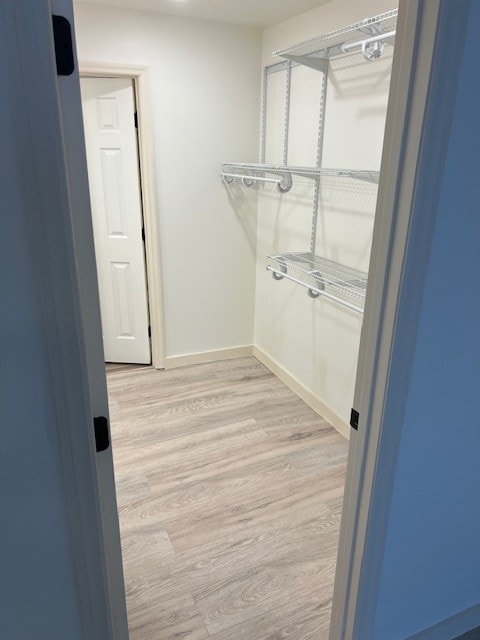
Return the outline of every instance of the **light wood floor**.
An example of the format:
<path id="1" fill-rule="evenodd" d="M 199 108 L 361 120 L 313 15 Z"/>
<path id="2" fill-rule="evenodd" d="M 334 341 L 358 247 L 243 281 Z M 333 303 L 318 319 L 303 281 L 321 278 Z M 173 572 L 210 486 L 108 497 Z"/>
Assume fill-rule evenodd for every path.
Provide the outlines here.
<path id="1" fill-rule="evenodd" d="M 327 640 L 348 442 L 254 358 L 244 358 L 159 372 L 149 367 L 111 365 L 107 368 L 115 465 L 131 640 L 201 640 L 207 638 L 218 640 Z"/>

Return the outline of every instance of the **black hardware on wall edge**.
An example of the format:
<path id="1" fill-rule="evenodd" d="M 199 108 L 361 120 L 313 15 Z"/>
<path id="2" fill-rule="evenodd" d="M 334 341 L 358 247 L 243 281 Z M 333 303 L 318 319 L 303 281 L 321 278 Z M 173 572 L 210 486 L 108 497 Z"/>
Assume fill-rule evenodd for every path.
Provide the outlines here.
<path id="1" fill-rule="evenodd" d="M 94 429 L 95 435 L 96 451 L 100 452 L 108 449 L 110 443 L 109 438 L 108 421 L 106 417 L 102 416 L 94 418 Z"/>
<path id="2" fill-rule="evenodd" d="M 69 21 L 64 16 L 52 15 L 52 19 L 54 40 L 57 75 L 69 76 L 73 73 L 75 67 L 71 28 Z"/>
<path id="3" fill-rule="evenodd" d="M 358 430 L 359 416 L 359 412 L 352 408 L 351 410 L 350 425 L 354 430 Z"/>

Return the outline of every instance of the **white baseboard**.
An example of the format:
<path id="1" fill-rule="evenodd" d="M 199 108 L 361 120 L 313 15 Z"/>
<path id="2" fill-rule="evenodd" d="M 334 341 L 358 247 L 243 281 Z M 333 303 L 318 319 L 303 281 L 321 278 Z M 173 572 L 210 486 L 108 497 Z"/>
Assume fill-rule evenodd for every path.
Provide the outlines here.
<path id="1" fill-rule="evenodd" d="M 196 364 L 200 364 L 231 359 L 241 357 L 253 355 L 253 345 L 245 345 L 236 347 L 210 351 L 174 356 L 167 356 L 165 359 L 165 369 L 171 369 Z"/>
<path id="2" fill-rule="evenodd" d="M 307 404 L 330 423 L 342 436 L 348 440 L 350 436 L 350 427 L 338 414 L 320 400 L 298 380 L 269 355 L 256 346 L 253 346 L 253 355 L 294 392 L 298 396 Z"/>
<path id="3" fill-rule="evenodd" d="M 463 611 L 429 628 L 410 637 L 408 640 L 477 640 L 480 636 L 478 625 L 480 624 L 480 605 L 475 605 L 470 608 Z"/>

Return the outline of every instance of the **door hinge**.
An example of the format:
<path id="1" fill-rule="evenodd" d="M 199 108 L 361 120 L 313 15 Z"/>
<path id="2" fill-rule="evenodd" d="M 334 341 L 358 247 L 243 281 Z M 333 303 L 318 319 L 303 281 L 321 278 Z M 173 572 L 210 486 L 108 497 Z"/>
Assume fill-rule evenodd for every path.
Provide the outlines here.
<path id="1" fill-rule="evenodd" d="M 141 236 L 142 234 L 142 241 L 145 242 L 145 229 L 146 228 L 142 227 Z"/>
<path id="2" fill-rule="evenodd" d="M 56 63 L 57 75 L 66 76 L 71 75 L 75 68 L 74 56 L 72 38 L 71 26 L 68 20 L 64 16 L 52 15 L 52 19 L 54 43 Z"/>
<path id="3" fill-rule="evenodd" d="M 136 110 L 134 113 L 134 125 L 137 130 L 138 128 L 138 115 Z"/>
<path id="4" fill-rule="evenodd" d="M 150 339 L 152 334 L 151 330 L 151 327 L 149 324 L 148 329 L 148 336 Z"/>
<path id="5" fill-rule="evenodd" d="M 94 429 L 95 437 L 96 451 L 99 452 L 106 450 L 110 444 L 108 422 L 107 418 L 103 416 L 98 417 L 94 417 Z"/>
<path id="6" fill-rule="evenodd" d="M 358 430 L 359 418 L 359 412 L 352 408 L 351 411 L 350 421 L 350 425 L 353 429 L 357 431 Z"/>

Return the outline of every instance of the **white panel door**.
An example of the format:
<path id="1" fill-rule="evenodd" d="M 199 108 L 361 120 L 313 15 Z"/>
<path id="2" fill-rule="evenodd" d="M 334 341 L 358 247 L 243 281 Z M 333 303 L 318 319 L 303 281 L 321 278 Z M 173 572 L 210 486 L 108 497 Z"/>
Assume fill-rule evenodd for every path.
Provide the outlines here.
<path id="1" fill-rule="evenodd" d="M 89 181 L 99 288 L 105 358 L 107 362 L 151 363 L 145 262 L 142 234 L 142 217 L 136 130 L 134 120 L 135 106 L 132 80 L 123 78 L 82 78 L 81 84 Z"/>

